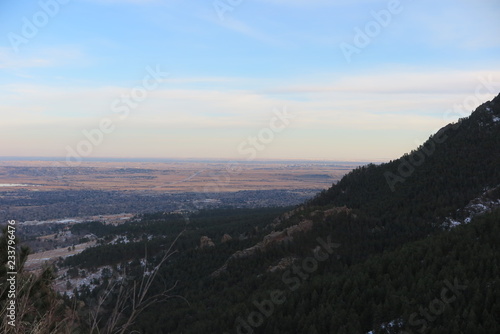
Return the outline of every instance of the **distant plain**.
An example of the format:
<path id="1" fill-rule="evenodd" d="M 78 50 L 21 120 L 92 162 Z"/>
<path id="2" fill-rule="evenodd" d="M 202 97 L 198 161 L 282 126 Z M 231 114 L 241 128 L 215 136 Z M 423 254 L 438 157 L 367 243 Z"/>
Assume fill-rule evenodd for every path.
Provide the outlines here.
<path id="1" fill-rule="evenodd" d="M 348 172 L 363 163 L 352 162 L 284 161 L 234 162 L 208 161 L 145 162 L 131 161 L 92 161 L 82 162 L 77 166 L 68 166 L 65 162 L 49 161 L 5 160 L 0 162 L 0 191 L 14 191 L 24 189 L 34 191 L 69 190 L 83 190 L 170 192 L 174 193 L 193 192 L 232 192 L 244 190 L 297 189 L 326 189 Z"/>

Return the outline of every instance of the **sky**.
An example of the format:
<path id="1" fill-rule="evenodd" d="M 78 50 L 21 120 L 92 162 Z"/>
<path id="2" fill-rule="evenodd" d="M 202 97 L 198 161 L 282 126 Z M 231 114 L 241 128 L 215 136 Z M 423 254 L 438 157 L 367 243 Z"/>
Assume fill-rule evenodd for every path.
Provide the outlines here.
<path id="1" fill-rule="evenodd" d="M 393 0 L 389 1 L 365 0 L 55 0 L 26 1 L 4 0 L 0 5 L 0 156 L 25 156 L 64 157 L 69 161 L 100 157 L 141 158 L 213 158 L 239 160 L 282 159 L 384 161 L 395 159 L 422 143 L 439 128 L 471 113 L 478 105 L 500 94 L 500 3 L 496 0 Z"/>

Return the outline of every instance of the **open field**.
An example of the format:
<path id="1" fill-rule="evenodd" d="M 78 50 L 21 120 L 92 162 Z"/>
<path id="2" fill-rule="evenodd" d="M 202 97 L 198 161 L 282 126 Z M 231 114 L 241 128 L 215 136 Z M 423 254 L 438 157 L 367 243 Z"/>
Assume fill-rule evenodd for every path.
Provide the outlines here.
<path id="1" fill-rule="evenodd" d="M 65 258 L 82 252 L 87 248 L 95 245 L 95 241 L 91 241 L 86 243 L 78 244 L 68 250 L 67 248 L 59 248 L 43 252 L 35 253 L 29 255 L 25 265 L 25 270 L 37 270 L 41 268 L 45 263 L 49 263 L 57 259 L 61 258 Z"/>
<path id="2" fill-rule="evenodd" d="M 41 221 L 126 213 L 132 214 L 163 211 L 190 210 L 203 208 L 236 207 L 292 206 L 306 201 L 322 190 L 328 188 L 345 174 L 362 163 L 350 162 L 291 161 L 268 161 L 229 163 L 221 161 L 120 161 L 86 161 L 77 166 L 69 166 L 64 162 L 41 160 L 9 160 L 0 158 L 0 221 L 11 219 L 22 221 Z"/>
<path id="3" fill-rule="evenodd" d="M 0 161 L 0 192 L 24 189 L 33 191 L 68 190 L 148 191 L 155 192 L 175 192 L 175 193 L 208 191 L 213 192 L 231 192 L 243 190 L 298 189 L 325 189 L 347 172 L 359 165 L 359 163 L 319 162 L 263 162 L 241 163 L 207 162 L 83 162 L 77 167 L 67 167 L 64 163 L 48 161 Z"/>

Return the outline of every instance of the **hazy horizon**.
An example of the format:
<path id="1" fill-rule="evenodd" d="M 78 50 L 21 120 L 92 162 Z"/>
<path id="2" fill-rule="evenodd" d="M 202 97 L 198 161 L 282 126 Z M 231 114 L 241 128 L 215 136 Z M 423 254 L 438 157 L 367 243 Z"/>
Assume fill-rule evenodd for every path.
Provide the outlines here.
<path id="1" fill-rule="evenodd" d="M 248 161 L 246 160 L 236 160 L 228 158 L 206 158 L 202 157 L 184 158 L 167 158 L 129 157 L 88 157 L 82 158 L 81 162 L 113 162 L 117 161 L 130 162 L 212 162 L 224 163 L 231 162 L 249 164 L 261 164 L 277 162 L 278 163 L 296 162 L 307 163 L 344 163 L 357 164 L 380 163 L 387 162 L 374 160 L 367 161 L 363 160 L 351 160 L 303 159 L 256 159 Z M 66 162 L 66 157 L 36 156 L 0 156 L 0 161 L 43 161 Z"/>

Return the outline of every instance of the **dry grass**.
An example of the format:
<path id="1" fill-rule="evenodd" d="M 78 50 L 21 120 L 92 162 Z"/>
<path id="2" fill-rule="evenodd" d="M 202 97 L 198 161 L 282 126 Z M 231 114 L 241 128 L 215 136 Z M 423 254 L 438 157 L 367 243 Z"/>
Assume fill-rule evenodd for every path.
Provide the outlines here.
<path id="1" fill-rule="evenodd" d="M 236 171 L 231 169 L 230 165 L 223 163 L 194 163 L 187 162 L 183 163 L 95 162 L 82 163 L 78 168 L 94 168 L 90 174 L 88 170 L 81 174 L 55 176 L 52 162 L 40 161 L 16 161 L 8 162 L 2 161 L 0 165 L 0 184 L 21 184 L 38 185 L 25 187 L 32 190 L 94 189 L 99 190 L 115 190 L 184 192 L 201 191 L 205 188 L 213 188 L 218 187 L 218 191 L 230 192 L 244 190 L 289 189 L 322 189 L 327 188 L 336 180 L 356 166 L 356 163 L 339 166 L 328 164 L 253 163 L 249 164 L 239 164 Z M 23 173 L 10 169 L 11 166 L 37 168 L 37 173 Z M 17 190 L 23 187 L 2 187 L 0 190 Z M 149 169 L 149 171 L 139 173 L 131 170 Z M 52 172 L 48 174 L 47 170 L 51 168 Z"/>
<path id="2" fill-rule="evenodd" d="M 90 242 L 75 245 L 74 250 L 71 246 L 71 250 L 68 251 L 68 248 L 60 248 L 52 250 L 31 254 L 28 257 L 28 259 L 25 264 L 25 269 L 31 271 L 40 269 L 46 262 L 50 263 L 56 260 L 60 257 L 64 258 L 73 255 L 80 253 L 87 248 L 95 245 L 95 240 Z"/>

